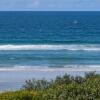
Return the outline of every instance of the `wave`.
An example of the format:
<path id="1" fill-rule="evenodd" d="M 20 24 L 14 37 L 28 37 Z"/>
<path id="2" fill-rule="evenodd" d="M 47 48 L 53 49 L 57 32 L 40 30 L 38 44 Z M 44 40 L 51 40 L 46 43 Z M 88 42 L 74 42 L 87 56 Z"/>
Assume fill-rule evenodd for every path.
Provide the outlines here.
<path id="1" fill-rule="evenodd" d="M 100 65 L 80 65 L 76 64 L 74 65 L 70 65 L 56 66 L 47 66 L 39 65 L 41 66 L 36 66 L 32 65 L 34 66 L 22 65 L 15 65 L 11 67 L 3 67 L 9 69 L 7 68 L 15 69 L 52 69 L 59 68 L 57 69 L 66 68 L 100 68 Z M 4 68 L 2 67 L 0 67 L 0 68 Z"/>
<path id="2" fill-rule="evenodd" d="M 49 71 L 53 72 L 57 71 L 55 72 L 61 71 L 59 72 L 65 71 L 63 72 L 72 71 L 100 71 L 100 65 L 67 65 L 63 67 L 59 68 L 61 67 L 56 67 L 52 68 L 51 66 L 51 68 L 46 66 L 20 66 L 18 65 L 17 67 L 17 65 L 13 67 L 10 67 L 6 68 L 8 67 L 0 68 L 0 71 L 40 71 L 45 72 Z"/>
<path id="3" fill-rule="evenodd" d="M 93 45 L 90 44 L 86 45 L 0 45 L 0 50 L 82 50 L 95 51 L 100 51 L 100 45 Z"/>

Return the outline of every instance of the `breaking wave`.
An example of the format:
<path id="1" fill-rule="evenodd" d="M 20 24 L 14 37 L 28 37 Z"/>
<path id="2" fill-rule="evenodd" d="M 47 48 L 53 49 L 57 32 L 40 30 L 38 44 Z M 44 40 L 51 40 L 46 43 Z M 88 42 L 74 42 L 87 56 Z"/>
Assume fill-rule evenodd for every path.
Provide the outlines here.
<path id="1" fill-rule="evenodd" d="M 100 51 L 100 45 L 91 45 L 87 44 L 89 45 L 0 45 L 0 50 L 82 50 L 95 51 Z"/>
<path id="2" fill-rule="evenodd" d="M 52 68 L 51 66 L 51 68 L 47 66 L 42 67 L 44 66 L 21 66 L 17 65 L 19 66 L 15 65 L 17 66 L 11 67 L 7 68 L 9 67 L 0 68 L 0 71 L 44 71 L 42 72 L 51 71 L 61 71 L 59 72 L 64 71 L 100 71 L 100 65 L 67 65 L 63 67 L 60 68 L 56 67 Z"/>

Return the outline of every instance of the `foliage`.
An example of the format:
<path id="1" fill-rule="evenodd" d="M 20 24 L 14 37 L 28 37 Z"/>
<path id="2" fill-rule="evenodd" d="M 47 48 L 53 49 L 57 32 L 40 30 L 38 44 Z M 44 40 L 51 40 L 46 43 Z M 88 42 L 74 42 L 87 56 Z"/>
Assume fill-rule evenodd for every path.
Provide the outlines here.
<path id="1" fill-rule="evenodd" d="M 93 73 L 87 73 L 86 72 L 85 77 L 81 77 L 79 76 L 75 77 L 65 74 L 62 78 L 61 76 L 57 76 L 55 80 L 48 81 L 44 79 L 40 80 L 35 80 L 35 79 L 27 81 L 26 82 L 24 85 L 22 90 L 14 92 L 10 92 L 2 93 L 0 95 L 0 100 L 100 100 L 100 76 L 99 74 L 95 74 L 95 72 L 91 72 Z"/>

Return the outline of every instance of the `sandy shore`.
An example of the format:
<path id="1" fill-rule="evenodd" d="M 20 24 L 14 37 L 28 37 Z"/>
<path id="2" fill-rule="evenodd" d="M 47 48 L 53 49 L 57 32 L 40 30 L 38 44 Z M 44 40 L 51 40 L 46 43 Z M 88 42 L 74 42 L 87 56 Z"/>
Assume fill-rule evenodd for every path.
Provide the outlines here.
<path id="1" fill-rule="evenodd" d="M 25 80 L 34 79 L 32 78 L 40 79 L 44 78 L 50 80 L 48 79 L 53 79 L 58 75 L 62 75 L 66 73 L 70 74 L 71 75 L 75 76 L 79 75 L 84 76 L 85 71 L 86 72 L 97 71 L 95 72 L 100 73 L 100 68 L 49 68 L 39 69 L 41 68 L 37 69 L 12 69 L 8 68 L 10 69 L 2 68 L 4 69 L 0 69 L 0 91 L 13 90 L 15 90 L 20 89 L 23 84 L 24 84 Z"/>

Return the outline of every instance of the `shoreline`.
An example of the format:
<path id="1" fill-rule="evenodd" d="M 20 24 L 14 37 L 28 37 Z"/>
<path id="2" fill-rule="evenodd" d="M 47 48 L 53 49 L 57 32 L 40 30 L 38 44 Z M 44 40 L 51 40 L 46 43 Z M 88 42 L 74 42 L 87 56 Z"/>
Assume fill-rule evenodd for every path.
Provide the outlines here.
<path id="1" fill-rule="evenodd" d="M 0 72 L 7 71 L 31 71 L 35 72 L 33 71 L 44 72 L 49 72 L 47 71 L 51 72 L 62 71 L 72 72 L 73 70 L 74 72 L 81 71 L 87 72 L 88 71 L 100 71 L 100 68 L 98 67 L 92 68 L 94 67 L 89 68 L 91 67 L 87 68 L 80 68 L 76 67 L 78 68 L 0 68 Z"/>
<path id="2" fill-rule="evenodd" d="M 33 78 L 37 79 L 41 79 L 45 78 L 47 80 L 55 79 L 58 76 L 62 76 L 67 73 L 68 74 L 72 76 L 84 76 L 85 74 L 85 72 L 90 72 L 97 71 L 95 72 L 100 74 L 100 68 L 48 68 L 40 69 L 42 68 L 29 69 L 31 68 L 27 69 L 16 69 L 16 68 L 11 70 L 11 68 L 7 69 L 3 68 L 4 69 L 0 69 L 0 91 L 4 91 L 2 92 L 8 91 L 12 91 L 19 90 L 25 82 L 26 80 L 35 79 Z"/>

